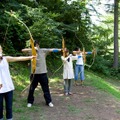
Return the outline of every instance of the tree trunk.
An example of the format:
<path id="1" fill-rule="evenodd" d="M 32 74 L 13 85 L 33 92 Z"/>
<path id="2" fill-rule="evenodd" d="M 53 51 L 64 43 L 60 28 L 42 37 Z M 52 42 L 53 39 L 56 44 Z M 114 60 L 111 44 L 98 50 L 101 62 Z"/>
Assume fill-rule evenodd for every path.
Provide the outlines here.
<path id="1" fill-rule="evenodd" d="M 118 69 L 118 65 L 119 51 L 118 38 L 118 2 L 119 4 L 118 0 L 114 0 L 114 60 L 113 67 L 116 69 Z"/>

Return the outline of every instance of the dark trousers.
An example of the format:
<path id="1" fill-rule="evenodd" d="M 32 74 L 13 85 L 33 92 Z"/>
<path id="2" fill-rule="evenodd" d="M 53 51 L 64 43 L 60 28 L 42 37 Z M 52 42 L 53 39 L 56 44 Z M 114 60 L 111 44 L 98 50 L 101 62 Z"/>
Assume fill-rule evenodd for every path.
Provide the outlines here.
<path id="1" fill-rule="evenodd" d="M 4 98 L 5 99 L 6 113 L 6 118 L 8 119 L 12 119 L 12 103 L 13 95 L 13 91 L 9 91 L 11 92 L 4 93 L 0 93 L 0 119 L 4 118 L 3 117 L 3 106 L 4 108 L 3 103 Z"/>
<path id="2" fill-rule="evenodd" d="M 39 82 L 43 91 L 45 100 L 47 105 L 52 101 L 51 98 L 49 87 L 48 82 L 48 78 L 46 73 L 43 74 L 34 74 L 33 76 L 33 80 L 32 78 L 31 83 L 28 96 L 27 101 L 29 103 L 33 104 L 34 100 L 34 91 L 38 84 Z"/>

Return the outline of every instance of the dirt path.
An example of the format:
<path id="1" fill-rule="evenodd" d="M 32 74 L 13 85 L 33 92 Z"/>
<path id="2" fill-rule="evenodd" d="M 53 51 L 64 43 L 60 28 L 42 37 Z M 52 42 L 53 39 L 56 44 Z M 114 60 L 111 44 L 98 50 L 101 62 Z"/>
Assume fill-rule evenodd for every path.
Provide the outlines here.
<path id="1" fill-rule="evenodd" d="M 117 100 L 111 96 L 111 95 L 104 92 L 96 89 L 90 86 L 83 86 L 85 87 L 79 86 L 73 86 L 73 90 L 74 94 L 70 96 L 64 96 L 63 91 L 62 89 L 56 88 L 51 88 L 52 98 L 53 98 L 53 102 L 55 106 L 54 108 L 50 108 L 44 105 L 44 101 L 43 96 L 41 100 L 41 96 L 37 96 L 36 100 L 34 105 L 36 106 L 40 105 L 43 109 L 42 110 L 44 114 L 42 120 L 116 120 L 120 120 L 120 101 Z M 35 120 L 40 120 L 42 119 L 37 118 L 37 114 Z M 42 100 L 42 104 L 41 102 Z"/>
<path id="2" fill-rule="evenodd" d="M 84 87 L 80 86 L 74 86 L 73 84 L 73 95 L 68 96 L 64 96 L 63 91 L 63 86 L 62 82 L 58 82 L 54 83 L 55 82 L 51 83 L 50 84 L 50 88 L 54 106 L 55 107 L 51 108 L 45 105 L 45 102 L 43 97 L 42 92 L 40 87 L 37 88 L 35 92 L 35 100 L 33 105 L 31 108 L 27 108 L 26 105 L 27 104 L 26 101 L 27 95 L 24 96 L 20 98 L 17 92 L 15 90 L 14 104 L 13 102 L 14 109 L 13 107 L 14 113 L 13 111 L 14 116 L 14 120 L 120 120 L 120 101 L 116 100 L 113 96 L 103 91 L 97 89 L 93 87 L 86 83 Z"/>

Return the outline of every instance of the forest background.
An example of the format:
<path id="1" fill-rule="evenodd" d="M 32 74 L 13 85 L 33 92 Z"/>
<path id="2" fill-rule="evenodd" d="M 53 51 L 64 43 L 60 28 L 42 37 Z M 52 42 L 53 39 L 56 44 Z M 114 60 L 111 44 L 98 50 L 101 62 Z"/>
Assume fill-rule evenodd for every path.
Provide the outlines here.
<path id="1" fill-rule="evenodd" d="M 17 20 L 14 17 L 10 16 L 11 10 L 15 16 L 24 22 L 30 30 L 34 39 L 40 41 L 40 48 L 62 48 L 62 36 L 65 41 L 65 46 L 72 52 L 76 46 L 79 46 L 82 50 L 84 47 L 86 51 L 91 51 L 96 48 L 97 54 L 95 55 L 86 57 L 87 61 L 85 67 L 90 70 L 97 73 L 102 75 L 116 77 L 119 81 L 120 75 L 120 64 L 118 64 L 117 69 L 113 67 L 114 57 L 114 2 L 112 3 L 108 2 L 107 4 L 104 4 L 105 12 L 108 14 L 104 15 L 100 14 L 99 11 L 101 8 L 98 10 L 94 7 L 101 5 L 101 0 L 78 0 L 74 1 L 66 0 L 25 0 L 27 1 L 19 0 L 0 0 L 0 43 L 3 47 L 4 53 L 6 55 L 11 55 L 15 56 L 24 55 L 20 50 L 26 47 L 30 47 L 30 43 L 29 41 L 30 37 L 28 32 L 24 26 Z M 47 58 L 48 70 L 53 74 L 59 66 L 61 66 L 62 62 L 60 58 L 61 54 L 59 53 L 53 53 Z M 92 20 L 92 13 L 94 12 L 98 19 L 99 24 L 95 24 Z M 115 57 L 119 58 L 119 54 Z M 118 33 L 118 40 L 120 36 Z M 119 9 L 119 3 L 118 5 L 118 11 Z M 119 19 L 119 14 L 118 17 Z M 119 20 L 118 23 L 119 25 Z"/>

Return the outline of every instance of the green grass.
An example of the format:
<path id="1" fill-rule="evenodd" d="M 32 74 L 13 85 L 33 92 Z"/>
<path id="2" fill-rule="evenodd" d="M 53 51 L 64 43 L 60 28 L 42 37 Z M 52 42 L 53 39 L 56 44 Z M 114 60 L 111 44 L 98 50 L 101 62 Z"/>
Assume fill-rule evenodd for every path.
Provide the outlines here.
<path id="1" fill-rule="evenodd" d="M 85 74 L 86 78 L 85 82 L 87 85 L 97 87 L 95 88 L 100 89 L 111 94 L 115 97 L 119 99 L 120 99 L 120 89 L 119 91 L 117 84 L 119 83 L 120 85 L 120 83 L 117 79 L 117 81 L 110 78 L 100 77 L 91 72 L 85 71 Z M 16 92 L 22 91 L 30 82 L 29 80 L 30 70 L 28 70 L 28 67 L 24 65 L 26 64 L 17 63 L 13 63 L 12 65 L 11 72 L 12 77 L 17 91 Z M 62 71 L 60 69 L 55 75 L 51 77 L 52 76 L 49 76 L 50 80 L 50 84 L 54 87 L 55 86 L 61 87 L 62 90 L 62 85 L 57 86 L 59 85 L 56 84 L 61 84 L 62 75 Z"/>
<path id="2" fill-rule="evenodd" d="M 12 64 L 12 66 L 10 66 L 11 72 L 11 73 L 15 87 L 16 88 L 14 92 L 13 106 L 13 110 L 14 118 L 16 118 L 16 120 L 33 120 L 33 118 L 31 118 L 32 115 L 34 112 L 36 113 L 38 118 L 41 120 L 46 120 L 45 112 L 45 108 L 44 107 L 40 105 L 41 106 L 34 105 L 32 108 L 32 109 L 27 108 L 26 105 L 27 93 L 26 95 L 21 97 L 20 95 L 21 95 L 22 90 L 27 87 L 30 81 L 29 80 L 30 70 L 28 70 L 28 67 L 23 64 L 18 63 L 16 64 Z M 110 79 L 112 78 L 99 77 L 98 75 L 94 75 L 92 72 L 86 71 L 85 72 L 85 77 L 86 77 L 85 81 L 85 85 L 90 86 L 92 86 L 99 90 L 104 91 L 107 93 L 112 95 L 116 98 L 120 100 L 120 92 L 118 88 L 118 86 L 116 86 L 118 81 L 112 80 Z M 63 91 L 63 87 L 62 70 L 59 70 L 55 75 L 51 76 L 49 76 L 50 86 L 53 89 L 57 89 Z M 67 108 L 68 112 L 74 115 L 78 115 L 80 113 L 84 111 L 80 108 L 78 108 L 75 106 L 70 104 L 70 105 L 68 104 Z M 95 101 L 93 100 L 95 99 L 84 99 L 85 102 L 90 104 Z M 94 120 L 94 118 L 92 115 L 88 115 L 87 117 L 86 115 L 86 120 Z M 116 110 L 116 113 L 120 113 L 120 109 Z M 61 100 L 63 101 L 64 100 L 64 96 L 61 96 Z M 39 94 L 37 90 L 35 96 Z M 31 114 L 28 113 L 33 113 Z"/>
<path id="3" fill-rule="evenodd" d="M 101 89 L 101 90 L 111 94 L 116 98 L 120 100 L 120 90 L 116 88 L 118 87 L 115 86 L 116 83 L 115 84 L 111 83 L 111 82 L 107 80 L 108 78 L 105 79 L 95 75 L 93 73 L 86 71 L 85 75 L 86 73 L 86 80 L 89 82 L 86 84 L 96 87 L 97 89 Z M 115 82 L 119 82 L 117 81 L 115 81 L 113 80 L 112 82 L 114 81 Z"/>
<path id="4" fill-rule="evenodd" d="M 81 114 L 79 113 L 84 110 L 82 108 L 80 109 L 81 108 L 76 108 L 76 106 L 70 105 L 66 106 L 68 107 L 68 111 L 71 113 L 76 114 Z"/>

